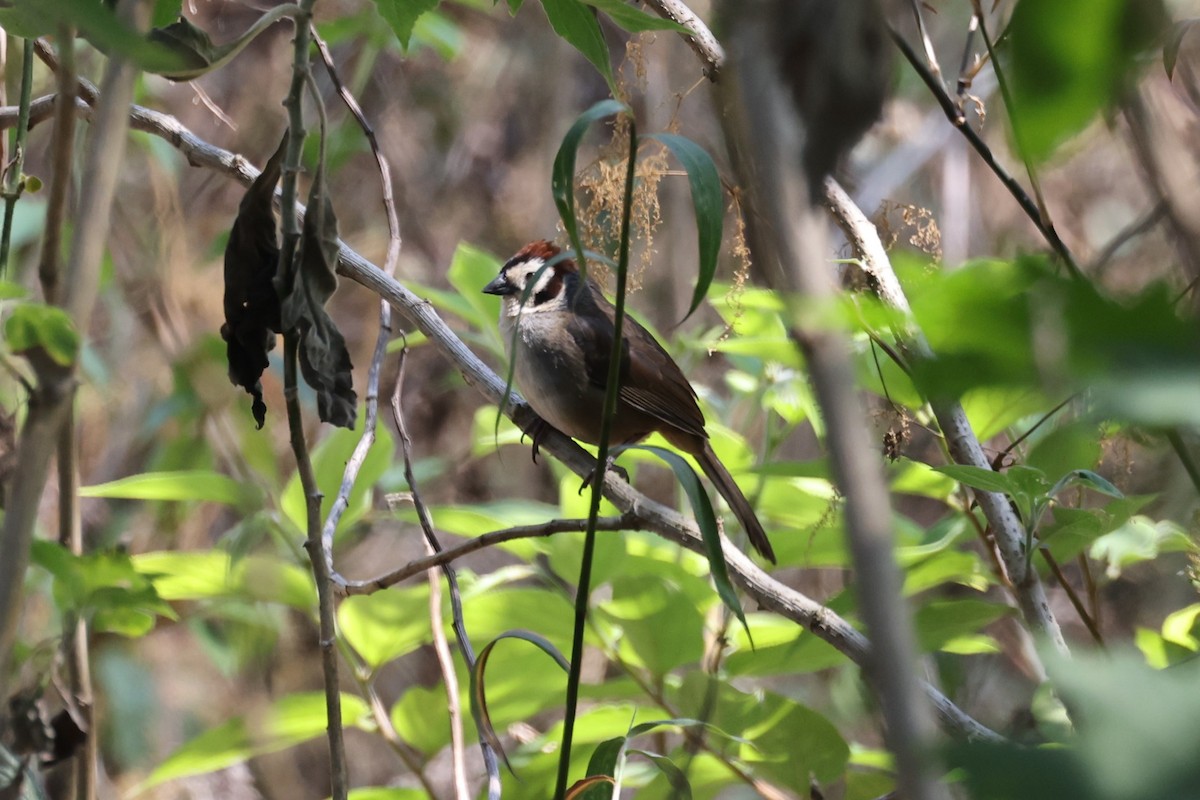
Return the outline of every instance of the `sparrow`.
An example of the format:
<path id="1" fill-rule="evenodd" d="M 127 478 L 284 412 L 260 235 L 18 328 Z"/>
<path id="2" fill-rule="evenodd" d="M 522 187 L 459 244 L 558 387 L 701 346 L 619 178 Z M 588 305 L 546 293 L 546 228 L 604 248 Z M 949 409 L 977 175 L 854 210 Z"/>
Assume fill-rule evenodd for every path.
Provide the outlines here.
<path id="1" fill-rule="evenodd" d="M 508 260 L 482 292 L 502 297 L 499 327 L 513 365 L 514 379 L 532 408 L 545 422 L 574 439 L 593 444 L 598 443 L 614 333 L 615 310 L 595 282 L 580 275 L 577 265 L 570 259 L 559 260 L 538 274 L 539 270 L 562 251 L 545 240 L 529 243 Z M 617 403 L 610 436 L 613 445 L 631 445 L 658 431 L 674 447 L 693 456 L 733 511 L 757 552 L 773 563 L 777 560 L 770 543 L 750 504 L 711 447 L 696 393 L 680 368 L 648 331 L 628 316 L 623 324 Z"/>

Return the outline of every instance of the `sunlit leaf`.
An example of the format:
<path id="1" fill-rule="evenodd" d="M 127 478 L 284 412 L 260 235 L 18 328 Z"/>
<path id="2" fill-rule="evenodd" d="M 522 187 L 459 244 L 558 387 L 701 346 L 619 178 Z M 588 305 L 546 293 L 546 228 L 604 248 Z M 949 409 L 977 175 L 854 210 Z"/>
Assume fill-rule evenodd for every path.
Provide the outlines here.
<path id="1" fill-rule="evenodd" d="M 596 8 L 601 11 L 620 27 L 629 32 L 634 33 L 651 30 L 670 30 L 682 33 L 691 33 L 690 29 L 674 21 L 646 13 L 637 7 L 626 3 L 621 0 L 582 0 L 588 5 Z"/>
<path id="2" fill-rule="evenodd" d="M 428 585 L 411 588 L 394 588 L 368 595 L 349 597 L 342 601 L 337 612 L 339 628 L 346 640 L 372 669 L 377 669 L 393 659 L 410 652 L 425 642 L 432 640 Z"/>
<path id="3" fill-rule="evenodd" d="M 324 694 L 320 692 L 288 694 L 274 703 L 261 715 L 234 718 L 197 736 L 176 750 L 154 769 L 138 789 L 142 791 L 172 779 L 212 772 L 243 762 L 254 756 L 280 751 L 325 734 L 328 725 Z M 350 726 L 368 713 L 365 701 L 355 695 L 341 694 L 343 722 Z"/>
<path id="4" fill-rule="evenodd" d="M 9 348 L 16 353 L 42 352 L 61 367 L 67 367 L 74 363 L 80 349 L 80 337 L 69 315 L 62 308 L 24 301 L 13 308 L 4 325 L 4 334 Z"/>
<path id="5" fill-rule="evenodd" d="M 262 502 L 261 490 L 254 486 L 219 473 L 202 470 L 186 471 L 145 473 L 90 486 L 80 487 L 79 494 L 83 497 L 165 501 L 195 501 L 214 502 L 246 510 L 253 508 Z"/>

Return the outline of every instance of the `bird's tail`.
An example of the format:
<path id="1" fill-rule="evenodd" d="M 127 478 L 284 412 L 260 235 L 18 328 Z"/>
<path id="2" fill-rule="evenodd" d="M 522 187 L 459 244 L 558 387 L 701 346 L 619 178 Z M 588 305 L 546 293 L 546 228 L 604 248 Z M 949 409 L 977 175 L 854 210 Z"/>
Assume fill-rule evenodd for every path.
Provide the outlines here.
<path id="1" fill-rule="evenodd" d="M 776 557 L 767 536 L 752 507 L 728 471 L 716 456 L 710 445 L 706 440 L 702 451 L 695 456 L 703 471 L 728 503 L 748 537 L 751 544 L 761 555 L 772 563 L 776 563 Z"/>

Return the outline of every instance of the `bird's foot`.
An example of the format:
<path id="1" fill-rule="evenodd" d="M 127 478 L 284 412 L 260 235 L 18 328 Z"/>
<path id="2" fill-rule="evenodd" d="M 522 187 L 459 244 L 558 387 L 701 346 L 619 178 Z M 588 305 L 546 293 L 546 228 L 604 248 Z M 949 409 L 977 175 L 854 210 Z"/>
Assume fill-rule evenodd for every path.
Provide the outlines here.
<path id="1" fill-rule="evenodd" d="M 527 435 L 530 437 L 532 446 L 532 460 L 536 465 L 541 441 L 550 428 L 549 424 L 544 420 L 538 417 L 527 427 L 523 430 L 521 440 L 522 442 Z"/>

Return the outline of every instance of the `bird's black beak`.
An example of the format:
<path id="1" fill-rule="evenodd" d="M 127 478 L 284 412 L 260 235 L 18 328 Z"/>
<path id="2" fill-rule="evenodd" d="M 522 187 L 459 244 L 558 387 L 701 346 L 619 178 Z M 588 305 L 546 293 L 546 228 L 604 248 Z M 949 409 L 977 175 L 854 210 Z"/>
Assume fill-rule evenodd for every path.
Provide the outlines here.
<path id="1" fill-rule="evenodd" d="M 488 294 L 500 296 L 505 296 L 513 294 L 516 290 L 515 286 L 508 282 L 503 272 L 483 288 L 482 292 Z"/>

